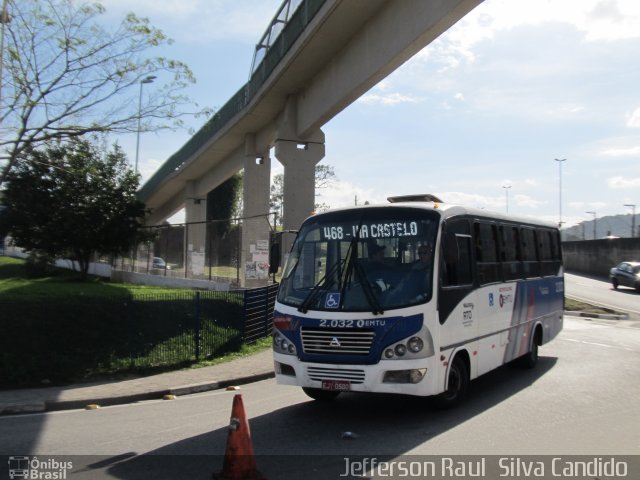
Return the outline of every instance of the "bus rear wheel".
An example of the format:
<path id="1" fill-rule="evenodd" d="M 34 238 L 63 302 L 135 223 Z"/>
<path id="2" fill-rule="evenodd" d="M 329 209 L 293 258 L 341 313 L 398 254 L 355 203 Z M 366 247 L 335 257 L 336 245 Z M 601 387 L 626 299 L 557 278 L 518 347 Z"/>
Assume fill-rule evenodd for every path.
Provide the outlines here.
<path id="1" fill-rule="evenodd" d="M 315 400 L 320 401 L 331 401 L 335 399 L 341 393 L 338 391 L 323 390 L 316 388 L 302 387 L 302 389 L 306 395 Z"/>
<path id="2" fill-rule="evenodd" d="M 470 382 L 468 369 L 466 364 L 462 357 L 459 355 L 455 357 L 449 371 L 447 389 L 442 393 L 434 397 L 433 401 L 436 407 L 442 409 L 449 409 L 457 406 L 463 401 L 466 396 Z"/>
<path id="3" fill-rule="evenodd" d="M 535 333 L 530 350 L 528 353 L 519 358 L 519 364 L 524 368 L 530 369 L 534 368 L 537 364 L 539 359 L 539 346 L 541 342 L 541 330 L 538 328 Z"/>

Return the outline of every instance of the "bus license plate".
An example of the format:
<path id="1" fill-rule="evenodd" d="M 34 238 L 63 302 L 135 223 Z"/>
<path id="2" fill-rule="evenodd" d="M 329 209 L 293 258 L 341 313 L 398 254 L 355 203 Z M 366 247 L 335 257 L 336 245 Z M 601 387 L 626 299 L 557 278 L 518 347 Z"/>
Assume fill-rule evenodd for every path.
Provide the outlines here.
<path id="1" fill-rule="evenodd" d="M 322 390 L 337 391 L 350 391 L 350 382 L 346 381 L 336 380 L 323 380 L 321 385 Z"/>

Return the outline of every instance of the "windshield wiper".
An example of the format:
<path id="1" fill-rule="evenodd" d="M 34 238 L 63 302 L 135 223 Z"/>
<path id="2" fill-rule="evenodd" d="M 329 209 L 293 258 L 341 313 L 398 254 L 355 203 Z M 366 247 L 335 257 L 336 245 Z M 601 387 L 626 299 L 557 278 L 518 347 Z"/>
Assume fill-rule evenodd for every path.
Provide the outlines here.
<path id="1" fill-rule="evenodd" d="M 347 287 L 351 282 L 354 269 L 356 273 L 356 277 L 359 281 L 361 285 L 367 301 L 372 308 L 372 313 L 375 315 L 384 313 L 383 309 L 366 277 L 365 273 L 362 269 L 362 265 L 358 262 L 356 247 L 360 237 L 360 233 L 364 215 L 360 219 L 358 226 L 356 235 L 350 244 L 345 257 L 348 262 L 345 271 L 345 280 L 342 286 L 340 295 L 341 301 L 345 298 L 345 294 Z"/>
<path id="2" fill-rule="evenodd" d="M 373 309 L 372 311 L 373 315 L 384 314 L 384 310 L 370 284 L 362 267 L 358 262 L 354 262 L 353 270 L 355 270 L 358 279 L 361 285 L 366 297 L 369 304 Z"/>
<path id="3" fill-rule="evenodd" d="M 326 290 L 326 287 L 329 282 L 329 279 L 334 276 L 339 269 L 346 262 L 343 259 L 342 261 L 335 263 L 325 274 L 314 286 L 298 308 L 301 313 L 307 313 L 309 306 L 313 304 L 318 298 L 321 293 Z"/>

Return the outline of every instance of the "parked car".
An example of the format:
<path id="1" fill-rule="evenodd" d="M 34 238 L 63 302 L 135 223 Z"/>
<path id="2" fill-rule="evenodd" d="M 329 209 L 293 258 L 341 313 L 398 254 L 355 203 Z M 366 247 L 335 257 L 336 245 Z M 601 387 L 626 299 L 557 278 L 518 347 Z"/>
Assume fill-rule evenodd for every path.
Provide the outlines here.
<path id="1" fill-rule="evenodd" d="M 169 270 L 172 268 L 168 265 L 167 265 L 164 259 L 160 257 L 153 257 L 152 264 L 152 268 Z"/>
<path id="2" fill-rule="evenodd" d="M 640 262 L 623 262 L 610 270 L 610 280 L 615 290 L 620 286 L 625 286 L 634 288 L 640 293 Z"/>

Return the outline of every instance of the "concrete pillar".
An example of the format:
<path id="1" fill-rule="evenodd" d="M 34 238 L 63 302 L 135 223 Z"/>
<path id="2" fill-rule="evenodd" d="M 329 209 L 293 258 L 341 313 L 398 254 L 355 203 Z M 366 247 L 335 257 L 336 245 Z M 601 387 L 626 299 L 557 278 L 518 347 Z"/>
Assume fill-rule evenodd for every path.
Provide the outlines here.
<path id="1" fill-rule="evenodd" d="M 269 238 L 270 234 L 269 216 L 270 182 L 271 161 L 268 150 L 261 152 L 256 152 L 255 137 L 252 133 L 245 137 L 244 181 L 243 192 L 243 213 L 241 263 L 241 283 L 243 287 L 252 287 L 265 286 L 268 279 Z"/>
<path id="2" fill-rule="evenodd" d="M 315 166 L 323 159 L 325 154 L 324 133 L 319 129 L 312 134 L 300 139 L 297 133 L 297 122 L 296 99 L 291 97 L 288 101 L 284 111 L 278 122 L 275 144 L 275 156 L 284 167 L 283 198 L 283 226 L 285 230 L 297 230 L 302 222 L 314 211 L 315 201 Z"/>
<path id="3" fill-rule="evenodd" d="M 203 278 L 208 277 L 208 272 L 205 272 L 206 219 L 206 198 L 197 197 L 196 192 L 196 182 L 192 180 L 186 183 L 184 202 L 185 204 L 185 220 L 187 224 L 185 230 L 184 255 L 185 273 L 185 277 L 198 278 Z"/>

